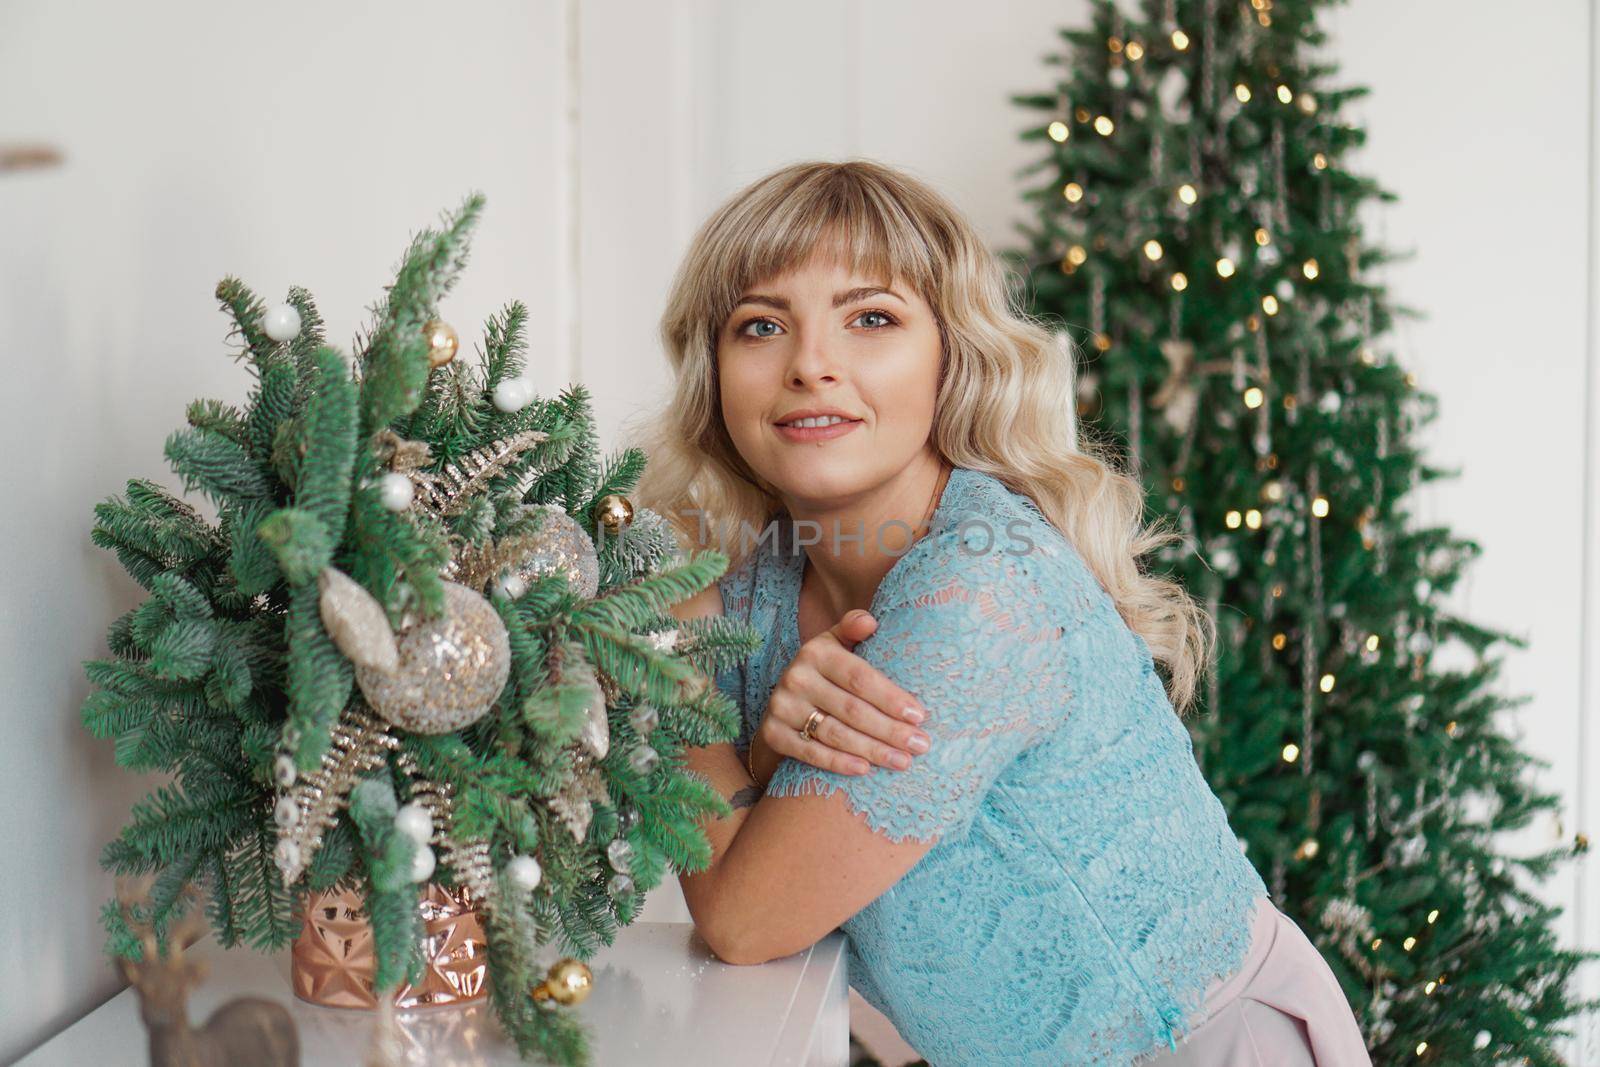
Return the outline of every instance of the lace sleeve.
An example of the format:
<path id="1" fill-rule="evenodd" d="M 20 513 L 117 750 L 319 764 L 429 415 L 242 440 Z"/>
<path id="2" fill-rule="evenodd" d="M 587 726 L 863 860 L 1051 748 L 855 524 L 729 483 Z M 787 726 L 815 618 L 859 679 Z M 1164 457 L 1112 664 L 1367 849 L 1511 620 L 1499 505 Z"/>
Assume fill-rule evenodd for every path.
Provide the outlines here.
<path id="1" fill-rule="evenodd" d="M 1064 717 L 1070 693 L 1066 684 L 1066 615 L 1036 579 L 1042 561 L 996 546 L 977 551 L 953 532 L 924 537 L 887 575 L 873 602 L 879 628 L 854 651 L 918 698 L 931 713 L 922 727 L 931 737 L 930 752 L 914 757 L 910 770 L 875 767 L 866 775 L 837 774 L 788 757 L 781 762 L 766 790 L 768 797 L 844 791 L 850 808 L 880 834 L 895 841 L 965 834 L 991 784 L 1014 758 Z"/>
<path id="2" fill-rule="evenodd" d="M 717 581 L 724 615 L 748 623 L 751 615 L 753 595 L 752 585 L 754 559 L 752 555 Z M 746 683 L 748 658 L 726 667 L 715 673 L 713 680 L 717 688 L 740 709 L 740 733 L 733 743 L 741 759 L 745 759 L 753 734 L 746 706 Z"/>

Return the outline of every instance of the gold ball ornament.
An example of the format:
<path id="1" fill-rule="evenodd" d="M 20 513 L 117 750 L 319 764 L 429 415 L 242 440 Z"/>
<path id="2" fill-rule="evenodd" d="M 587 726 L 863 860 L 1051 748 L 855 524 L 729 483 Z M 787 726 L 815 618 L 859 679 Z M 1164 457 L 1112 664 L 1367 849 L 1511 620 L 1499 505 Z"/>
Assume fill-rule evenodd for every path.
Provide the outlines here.
<path id="1" fill-rule="evenodd" d="M 419 621 L 396 634 L 398 665 L 392 672 L 356 666 L 356 681 L 371 707 L 391 724 L 415 733 L 438 734 L 460 730 L 478 720 L 491 708 L 505 686 L 510 667 L 509 635 L 498 612 L 483 596 L 460 584 L 446 581 L 444 585 L 444 611 L 437 617 Z"/>
<path id="2" fill-rule="evenodd" d="M 634 521 L 634 509 L 632 503 L 624 496 L 617 494 L 608 494 L 599 500 L 596 507 L 597 519 L 608 535 L 617 536 Z"/>
<path id="3" fill-rule="evenodd" d="M 531 997 L 537 1001 L 552 999 L 560 1004 L 568 1006 L 575 1005 L 585 1000 L 593 989 L 593 978 L 590 969 L 580 960 L 570 957 L 564 957 L 552 965 L 548 972 L 545 982 L 531 991 Z"/>
<path id="4" fill-rule="evenodd" d="M 599 564 L 594 544 L 579 522 L 573 519 L 557 505 L 524 505 L 523 513 L 535 512 L 539 515 L 538 527 L 525 552 L 508 571 L 523 583 L 531 583 L 546 575 L 560 573 L 581 597 L 588 599 L 597 595 L 599 584 Z"/>
<path id="5" fill-rule="evenodd" d="M 455 329 L 445 321 L 435 319 L 424 324 L 423 331 L 428 342 L 430 369 L 436 369 L 453 361 L 459 349 L 459 340 Z"/>

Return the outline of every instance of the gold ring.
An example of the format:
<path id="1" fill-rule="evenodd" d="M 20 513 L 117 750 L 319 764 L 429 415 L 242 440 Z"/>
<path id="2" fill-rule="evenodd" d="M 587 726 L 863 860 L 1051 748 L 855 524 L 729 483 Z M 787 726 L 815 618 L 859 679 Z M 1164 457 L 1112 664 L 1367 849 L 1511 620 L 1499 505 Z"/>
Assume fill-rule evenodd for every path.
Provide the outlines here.
<path id="1" fill-rule="evenodd" d="M 811 715 L 803 727 L 800 732 L 800 736 L 807 740 L 815 740 L 815 732 L 817 727 L 826 715 L 819 709 L 814 709 Z"/>

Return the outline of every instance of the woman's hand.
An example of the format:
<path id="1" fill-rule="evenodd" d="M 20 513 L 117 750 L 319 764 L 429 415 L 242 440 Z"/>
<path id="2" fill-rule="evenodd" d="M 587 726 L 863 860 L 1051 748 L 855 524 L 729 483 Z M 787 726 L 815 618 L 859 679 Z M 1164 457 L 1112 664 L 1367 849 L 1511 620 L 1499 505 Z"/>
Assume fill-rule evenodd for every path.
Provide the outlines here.
<path id="1" fill-rule="evenodd" d="M 876 630 L 876 621 L 867 611 L 856 609 L 846 614 L 837 624 L 804 643 L 773 689 L 757 735 L 778 755 L 792 757 L 829 771 L 860 775 L 869 773 L 872 764 L 900 770 L 910 767 L 912 758 L 928 751 L 929 737 L 914 724 L 925 720 L 927 713 L 918 700 L 852 651 L 855 645 Z M 815 709 L 825 714 L 809 741 L 799 734 Z"/>

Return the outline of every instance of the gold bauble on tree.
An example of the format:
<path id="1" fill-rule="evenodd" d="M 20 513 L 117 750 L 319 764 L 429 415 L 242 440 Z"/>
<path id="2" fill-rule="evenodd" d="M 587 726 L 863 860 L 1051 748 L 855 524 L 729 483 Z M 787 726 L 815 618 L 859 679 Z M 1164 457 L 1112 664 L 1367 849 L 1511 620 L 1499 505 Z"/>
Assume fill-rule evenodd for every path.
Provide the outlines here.
<path id="1" fill-rule="evenodd" d="M 368 704 L 383 718 L 402 729 L 421 734 L 442 734 L 465 728 L 485 715 L 502 692 L 509 674 L 511 656 L 508 631 L 496 609 L 479 593 L 455 582 L 445 581 L 443 613 L 408 625 L 396 637 L 397 666 L 388 672 L 357 664 L 354 678 Z"/>
<path id="2" fill-rule="evenodd" d="M 534 1000 L 554 999 L 559 1004 L 569 1006 L 583 1002 L 592 990 L 593 980 L 591 970 L 581 961 L 572 957 L 562 957 L 550 967 L 545 982 L 530 992 Z"/>
<path id="3" fill-rule="evenodd" d="M 608 535 L 616 537 L 634 521 L 634 509 L 632 503 L 624 496 L 617 494 L 607 494 L 599 499 L 596 506 L 596 517 Z"/>
<path id="4" fill-rule="evenodd" d="M 458 335 L 452 326 L 442 320 L 434 319 L 424 324 L 423 331 L 429 346 L 429 361 L 431 369 L 436 369 L 449 363 L 455 358 L 459 347 Z"/>

